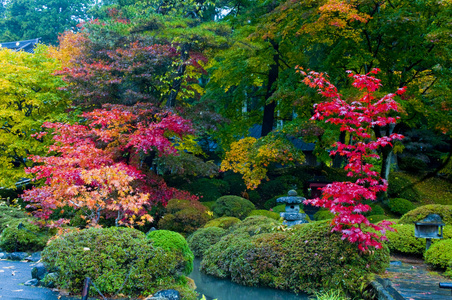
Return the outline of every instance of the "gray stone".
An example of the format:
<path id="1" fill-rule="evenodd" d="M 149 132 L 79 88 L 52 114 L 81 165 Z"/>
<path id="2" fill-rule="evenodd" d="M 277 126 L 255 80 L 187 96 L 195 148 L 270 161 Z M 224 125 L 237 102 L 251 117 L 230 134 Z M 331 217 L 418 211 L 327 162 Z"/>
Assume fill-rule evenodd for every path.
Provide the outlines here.
<path id="1" fill-rule="evenodd" d="M 29 256 L 25 258 L 27 260 L 33 262 L 38 262 L 41 258 L 41 252 L 36 252 L 34 253 L 33 253 Z"/>
<path id="2" fill-rule="evenodd" d="M 15 261 L 20 261 L 25 259 L 28 255 L 28 253 L 24 252 L 11 252 L 13 253 L 9 253 L 6 255 L 6 259 L 12 260 Z"/>
<path id="3" fill-rule="evenodd" d="M 158 292 L 153 295 L 153 297 L 159 299 L 158 297 L 169 300 L 180 300 L 180 295 L 178 291 L 173 289 L 169 289 L 167 290 L 163 290 Z"/>
<path id="4" fill-rule="evenodd" d="M 37 279 L 32 279 L 27 281 L 23 284 L 26 286 L 38 286 L 39 284 L 39 280 Z"/>
<path id="5" fill-rule="evenodd" d="M 38 263 L 32 268 L 31 272 L 32 278 L 39 280 L 42 280 L 48 273 L 48 272 L 43 263 Z"/>
<path id="6" fill-rule="evenodd" d="M 6 259 L 7 253 L 5 252 L 0 252 L 0 259 Z"/>
<path id="7" fill-rule="evenodd" d="M 391 261 L 390 264 L 392 266 L 402 266 L 402 262 L 400 261 Z"/>

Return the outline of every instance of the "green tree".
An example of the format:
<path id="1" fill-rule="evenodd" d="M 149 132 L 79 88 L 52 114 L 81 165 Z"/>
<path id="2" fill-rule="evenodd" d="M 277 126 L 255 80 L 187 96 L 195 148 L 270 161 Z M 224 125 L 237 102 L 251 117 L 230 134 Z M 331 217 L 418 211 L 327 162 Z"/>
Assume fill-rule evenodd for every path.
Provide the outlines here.
<path id="1" fill-rule="evenodd" d="M 58 35 L 66 30 L 77 30 L 77 24 L 90 18 L 88 11 L 96 1 L 92 0 L 5 0 L 2 6 L 2 19 L 0 22 L 0 28 L 2 33 L 0 36 L 0 42 L 6 42 L 39 38 L 46 44 L 56 44 Z"/>
<path id="2" fill-rule="evenodd" d="M 65 111 L 68 107 L 68 100 L 64 92 L 58 89 L 65 85 L 61 78 L 52 75 L 59 66 L 59 62 L 55 59 L 48 56 L 47 47 L 41 45 L 36 48 L 35 54 L 23 52 L 15 52 L 5 49 L 0 50 L 0 60 L 2 67 L 0 71 L 0 122 L 1 126 L 0 135 L 0 186 L 12 188 L 19 179 L 27 177 L 23 168 L 32 166 L 32 162 L 27 159 L 30 154 L 38 155 L 46 152 L 46 143 L 40 135 L 41 126 L 44 122 L 61 120 L 66 118 Z"/>

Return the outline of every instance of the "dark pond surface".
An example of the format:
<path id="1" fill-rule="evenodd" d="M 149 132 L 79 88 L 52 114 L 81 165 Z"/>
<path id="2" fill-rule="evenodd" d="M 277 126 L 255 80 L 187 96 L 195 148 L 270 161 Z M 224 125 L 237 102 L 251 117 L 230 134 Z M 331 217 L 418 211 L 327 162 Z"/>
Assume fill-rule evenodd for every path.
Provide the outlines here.
<path id="1" fill-rule="evenodd" d="M 309 299 L 309 296 L 305 294 L 301 294 L 297 295 L 290 292 L 260 287 L 248 287 L 237 284 L 225 279 L 221 279 L 201 273 L 199 270 L 200 263 L 200 259 L 195 259 L 194 264 L 194 269 L 189 277 L 193 279 L 197 287 L 196 291 L 202 295 L 205 295 L 207 300 L 215 299 L 222 300 L 248 300 L 252 299 L 265 300 L 305 300 Z"/>

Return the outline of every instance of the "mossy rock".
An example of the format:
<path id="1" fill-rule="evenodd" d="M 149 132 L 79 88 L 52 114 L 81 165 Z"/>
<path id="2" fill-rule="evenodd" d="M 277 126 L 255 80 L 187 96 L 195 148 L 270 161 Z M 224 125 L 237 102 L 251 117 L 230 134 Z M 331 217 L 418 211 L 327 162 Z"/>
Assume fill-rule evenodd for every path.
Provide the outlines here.
<path id="1" fill-rule="evenodd" d="M 217 243 L 227 232 L 225 229 L 218 227 L 208 227 L 206 228 L 201 228 L 188 237 L 187 240 L 189 246 L 193 253 L 197 257 L 203 257 L 205 252 L 208 251 L 209 247 Z"/>
<path id="2" fill-rule="evenodd" d="M 448 225 L 452 225 L 452 205 L 445 205 L 433 204 L 431 205 L 426 205 L 418 207 L 414 209 L 403 215 L 400 219 L 398 223 L 401 224 L 414 224 L 414 223 L 422 220 L 430 214 L 437 214 L 441 217 L 443 222 Z"/>
<path id="3" fill-rule="evenodd" d="M 183 236 L 179 233 L 167 230 L 155 230 L 150 232 L 146 235 L 147 239 L 152 241 L 155 247 L 160 247 L 166 250 L 166 251 L 174 253 L 182 258 L 181 260 L 182 262 L 179 268 L 184 274 L 189 275 L 193 269 L 193 265 L 194 255 L 190 249 L 187 242 Z"/>
<path id="4" fill-rule="evenodd" d="M 244 198 L 237 196 L 223 196 L 217 199 L 213 208 L 213 212 L 218 216 L 221 217 L 223 216 L 236 217 L 242 220 L 248 216 L 251 211 L 255 209 L 254 204 L 250 201 Z"/>
<path id="5" fill-rule="evenodd" d="M 262 210 L 254 210 L 248 215 L 251 216 L 255 216 L 259 215 L 261 216 L 265 216 L 272 219 L 277 220 L 278 220 L 281 218 L 279 213 L 273 212 L 274 211 Z"/>
<path id="6" fill-rule="evenodd" d="M 234 225 L 235 224 L 240 222 L 240 219 L 233 217 L 222 217 L 218 218 L 211 220 L 204 225 L 204 228 L 213 227 L 217 227 L 225 229 L 227 229 Z"/>

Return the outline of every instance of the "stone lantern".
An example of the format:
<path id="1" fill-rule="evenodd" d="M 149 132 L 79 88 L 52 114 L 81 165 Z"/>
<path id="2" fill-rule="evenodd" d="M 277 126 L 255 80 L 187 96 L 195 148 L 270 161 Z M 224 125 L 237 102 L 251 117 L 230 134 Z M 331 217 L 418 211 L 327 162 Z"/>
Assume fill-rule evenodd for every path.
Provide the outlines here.
<path id="1" fill-rule="evenodd" d="M 280 214 L 284 220 L 283 225 L 291 226 L 304 223 L 309 223 L 306 219 L 306 214 L 300 213 L 300 209 L 299 205 L 306 199 L 303 197 L 297 196 L 297 192 L 295 190 L 291 190 L 288 192 L 288 196 L 278 198 L 276 203 L 286 203 L 285 211 Z"/>
<path id="2" fill-rule="evenodd" d="M 429 214 L 427 217 L 420 221 L 415 223 L 415 238 L 426 238 L 426 249 L 427 251 L 431 244 L 431 239 L 443 239 L 443 230 L 444 224 L 440 216 L 436 214 Z"/>

